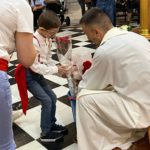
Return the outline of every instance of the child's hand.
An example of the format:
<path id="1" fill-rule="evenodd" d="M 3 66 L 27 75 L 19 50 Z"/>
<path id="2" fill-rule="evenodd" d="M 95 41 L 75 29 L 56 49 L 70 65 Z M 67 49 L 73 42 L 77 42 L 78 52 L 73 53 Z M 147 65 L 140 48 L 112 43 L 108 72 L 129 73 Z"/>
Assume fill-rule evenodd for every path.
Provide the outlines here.
<path id="1" fill-rule="evenodd" d="M 63 77 L 67 77 L 68 69 L 67 70 L 66 66 L 60 65 L 56 66 L 58 67 L 58 74 L 62 76 Z"/>

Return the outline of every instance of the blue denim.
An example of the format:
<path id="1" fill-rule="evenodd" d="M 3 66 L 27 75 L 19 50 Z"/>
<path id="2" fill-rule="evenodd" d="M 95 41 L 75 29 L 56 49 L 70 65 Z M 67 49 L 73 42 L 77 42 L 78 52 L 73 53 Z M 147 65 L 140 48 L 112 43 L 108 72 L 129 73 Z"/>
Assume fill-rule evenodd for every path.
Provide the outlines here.
<path id="1" fill-rule="evenodd" d="M 75 98 L 71 96 L 70 91 L 69 91 L 67 95 L 70 102 L 70 103 L 72 110 L 74 122 L 76 122 L 76 99 Z"/>
<path id="2" fill-rule="evenodd" d="M 92 2 L 92 7 L 96 7 L 96 1 L 98 0 L 92 0 L 91 4 Z"/>
<path id="3" fill-rule="evenodd" d="M 15 145 L 13 136 L 12 123 L 12 99 L 11 95 L 10 84 L 8 80 L 8 76 L 7 76 L 6 72 L 0 71 L 0 150 L 15 150 Z"/>
<path id="4" fill-rule="evenodd" d="M 41 102 L 41 107 L 42 105 L 41 112 L 41 124 L 40 124 L 42 132 L 42 135 L 46 135 L 49 131 L 50 132 L 52 126 L 55 124 L 56 120 L 55 116 L 56 110 L 56 96 L 55 94 L 46 82 L 46 80 L 43 75 L 38 74 L 33 72 L 29 69 L 26 69 L 26 74 L 27 86 L 28 90 L 32 93 L 35 98 Z"/>
<path id="5" fill-rule="evenodd" d="M 111 20 L 114 26 L 115 24 L 115 17 L 116 5 L 115 0 L 97 0 L 96 3 L 96 7 L 98 7 L 99 8 L 107 14 Z"/>
<path id="6" fill-rule="evenodd" d="M 74 122 L 76 122 L 76 100 L 71 100 L 70 102 L 71 104 L 73 116 Z"/>

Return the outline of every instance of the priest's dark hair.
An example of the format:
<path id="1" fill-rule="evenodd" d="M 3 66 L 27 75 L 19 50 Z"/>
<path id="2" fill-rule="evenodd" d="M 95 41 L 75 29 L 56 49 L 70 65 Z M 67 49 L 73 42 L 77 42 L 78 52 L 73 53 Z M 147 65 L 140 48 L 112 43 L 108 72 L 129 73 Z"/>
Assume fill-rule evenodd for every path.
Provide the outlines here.
<path id="1" fill-rule="evenodd" d="M 89 26 L 96 25 L 100 27 L 102 29 L 104 30 L 102 31 L 108 31 L 113 26 L 111 21 L 107 15 L 103 11 L 98 8 L 94 7 L 96 8 L 92 8 L 87 11 L 83 16 L 80 21 L 81 26 L 83 24 Z"/>

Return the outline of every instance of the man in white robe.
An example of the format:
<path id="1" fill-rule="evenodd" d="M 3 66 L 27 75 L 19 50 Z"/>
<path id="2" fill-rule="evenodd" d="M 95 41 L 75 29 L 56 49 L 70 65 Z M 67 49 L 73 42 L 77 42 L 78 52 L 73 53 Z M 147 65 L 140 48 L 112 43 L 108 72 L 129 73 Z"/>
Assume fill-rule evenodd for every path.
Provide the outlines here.
<path id="1" fill-rule="evenodd" d="M 93 58 L 93 62 L 91 68 L 85 72 L 79 86 L 80 91 L 77 97 L 77 128 L 78 150 L 111 150 L 117 148 L 117 147 L 123 150 L 127 150 L 133 142 L 144 136 L 143 130 L 147 128 L 150 124 L 150 53 L 150 44 L 147 39 L 135 33 L 121 30 L 113 26 L 109 18 L 102 11 L 97 8 L 92 8 L 81 18 L 80 23 L 89 40 L 98 45 Z M 112 90 L 107 90 L 110 85 Z M 141 131 L 143 134 L 139 134 Z"/>

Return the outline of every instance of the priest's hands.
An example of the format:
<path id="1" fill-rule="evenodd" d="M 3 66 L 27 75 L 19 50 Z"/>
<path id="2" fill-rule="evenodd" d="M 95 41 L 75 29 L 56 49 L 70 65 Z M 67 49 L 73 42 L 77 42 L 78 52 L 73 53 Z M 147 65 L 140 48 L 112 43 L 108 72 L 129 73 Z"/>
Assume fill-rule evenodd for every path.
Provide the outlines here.
<path id="1" fill-rule="evenodd" d="M 58 68 L 58 74 L 62 77 L 66 78 L 70 71 L 70 69 L 68 69 L 68 66 L 63 65 L 59 65 L 57 66 Z"/>

